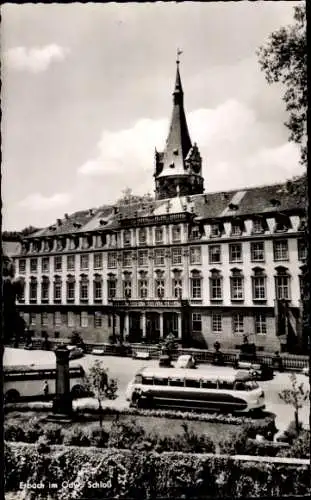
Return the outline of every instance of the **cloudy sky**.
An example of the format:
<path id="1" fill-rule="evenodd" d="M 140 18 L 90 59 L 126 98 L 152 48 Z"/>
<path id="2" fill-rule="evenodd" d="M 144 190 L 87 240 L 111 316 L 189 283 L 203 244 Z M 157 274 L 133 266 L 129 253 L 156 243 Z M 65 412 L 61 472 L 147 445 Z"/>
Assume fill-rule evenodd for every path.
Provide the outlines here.
<path id="1" fill-rule="evenodd" d="M 30 224 L 39 227 L 49 225 L 65 213 L 113 202 L 122 195 L 123 188 L 130 187 L 135 194 L 153 193 L 154 148 L 162 149 L 166 138 L 171 111 L 177 46 L 183 50 L 180 69 L 185 95 L 185 106 L 192 140 L 198 143 L 203 159 L 206 191 L 215 191 L 283 181 L 301 172 L 298 147 L 287 142 L 286 116 L 279 86 L 268 86 L 258 64 L 256 51 L 273 30 L 292 22 L 293 6 L 298 2 L 248 2 L 244 2 L 127 4 L 15 5 L 6 4 L 1 8 L 2 18 L 2 173 L 3 227 L 10 230 L 20 229 Z"/>

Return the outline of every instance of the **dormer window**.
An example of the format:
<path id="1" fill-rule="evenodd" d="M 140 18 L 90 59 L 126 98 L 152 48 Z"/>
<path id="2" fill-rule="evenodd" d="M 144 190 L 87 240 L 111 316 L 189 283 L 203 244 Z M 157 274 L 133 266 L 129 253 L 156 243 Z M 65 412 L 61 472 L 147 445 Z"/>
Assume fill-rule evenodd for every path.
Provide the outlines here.
<path id="1" fill-rule="evenodd" d="M 252 230 L 253 234 L 260 234 L 264 232 L 265 230 L 264 222 L 263 219 L 254 219 L 252 223 Z"/>
<path id="2" fill-rule="evenodd" d="M 281 204 L 279 200 L 275 198 L 271 198 L 273 199 L 270 199 L 270 204 L 274 207 L 280 206 L 280 204 Z"/>
<path id="3" fill-rule="evenodd" d="M 173 226 L 172 231 L 172 240 L 174 243 L 182 241 L 181 240 L 181 231 L 180 226 Z"/>
<path id="4" fill-rule="evenodd" d="M 228 206 L 230 210 L 234 211 L 238 210 L 239 206 L 233 203 L 230 203 Z"/>
<path id="5" fill-rule="evenodd" d="M 199 226 L 193 226 L 191 229 L 190 234 L 190 238 L 196 240 L 196 239 L 200 239 L 201 235 L 200 229 Z"/>
<path id="6" fill-rule="evenodd" d="M 241 235 L 243 231 L 242 224 L 241 222 L 232 222 L 231 225 L 231 236 L 239 236 Z"/>
<path id="7" fill-rule="evenodd" d="M 222 233 L 222 231 L 221 224 L 219 223 L 213 223 L 215 224 L 211 224 L 210 236 L 213 237 L 220 237 Z"/>
<path id="8" fill-rule="evenodd" d="M 299 224 L 298 231 L 305 231 L 306 229 L 306 221 L 305 217 L 301 217 L 300 220 Z"/>
<path id="9" fill-rule="evenodd" d="M 140 246 L 141 245 L 145 245 L 147 241 L 147 237 L 146 228 L 141 228 L 140 227 L 138 237 Z"/>
<path id="10" fill-rule="evenodd" d="M 289 217 L 285 216 L 278 216 L 276 217 L 275 232 L 287 232 L 290 227 L 291 226 Z"/>
<path id="11" fill-rule="evenodd" d="M 130 246 L 131 244 L 131 231 L 129 230 L 124 230 L 123 238 L 124 246 Z"/>

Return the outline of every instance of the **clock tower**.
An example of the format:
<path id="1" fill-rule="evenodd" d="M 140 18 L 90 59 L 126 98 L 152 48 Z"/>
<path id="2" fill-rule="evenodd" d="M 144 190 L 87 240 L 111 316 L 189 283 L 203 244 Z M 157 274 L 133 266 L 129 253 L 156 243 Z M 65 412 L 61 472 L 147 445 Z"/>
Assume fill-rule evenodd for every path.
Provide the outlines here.
<path id="1" fill-rule="evenodd" d="M 170 198 L 178 196 L 186 196 L 194 194 L 202 194 L 204 191 L 204 180 L 202 176 L 202 161 L 198 147 L 196 143 L 192 145 L 188 129 L 184 108 L 184 97 L 179 68 L 179 59 L 177 58 L 177 65 L 175 86 L 173 94 L 173 108 L 169 131 L 164 150 L 163 152 L 155 151 L 155 191 L 156 199 Z"/>

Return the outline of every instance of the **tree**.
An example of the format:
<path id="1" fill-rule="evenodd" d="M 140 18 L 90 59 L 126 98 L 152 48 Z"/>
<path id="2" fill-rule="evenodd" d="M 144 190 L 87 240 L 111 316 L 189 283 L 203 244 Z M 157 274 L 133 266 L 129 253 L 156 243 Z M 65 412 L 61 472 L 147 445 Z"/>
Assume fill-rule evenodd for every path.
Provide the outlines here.
<path id="1" fill-rule="evenodd" d="M 88 390 L 93 393 L 98 402 L 99 418 L 99 424 L 102 429 L 102 414 L 103 412 L 102 401 L 106 399 L 113 399 L 116 397 L 116 393 L 118 389 L 117 385 L 117 381 L 114 379 L 108 379 L 108 375 L 107 371 L 103 366 L 102 361 L 96 360 L 89 370 L 88 374 L 86 377 L 85 385 Z"/>
<path id="2" fill-rule="evenodd" d="M 289 140 L 299 144 L 301 148 L 301 159 L 302 163 L 306 164 L 307 158 L 307 50 L 306 27 L 306 8 L 303 4 L 294 7 L 294 24 L 286 27 L 283 27 L 271 34 L 267 43 L 258 50 L 259 63 L 269 84 L 274 83 L 281 83 L 285 88 L 283 98 L 289 115 L 289 119 L 285 124 L 289 130 Z"/>
<path id="3" fill-rule="evenodd" d="M 25 323 L 18 313 L 16 306 L 16 300 L 23 295 L 24 283 L 23 279 L 15 278 L 15 267 L 12 261 L 9 257 L 2 255 L 2 300 L 3 322 L 3 334 L 4 342 L 10 342 L 14 334 L 15 340 L 14 346 L 18 348 L 20 337 L 23 335 L 25 327 Z"/>
<path id="4" fill-rule="evenodd" d="M 299 418 L 299 411 L 303 406 L 305 402 L 309 399 L 310 391 L 304 389 L 304 384 L 302 383 L 298 384 L 297 376 L 294 372 L 290 376 L 291 385 L 291 389 L 285 389 L 279 393 L 279 398 L 287 404 L 292 406 L 294 408 L 295 422 L 296 431 L 298 436 L 301 429 Z"/>

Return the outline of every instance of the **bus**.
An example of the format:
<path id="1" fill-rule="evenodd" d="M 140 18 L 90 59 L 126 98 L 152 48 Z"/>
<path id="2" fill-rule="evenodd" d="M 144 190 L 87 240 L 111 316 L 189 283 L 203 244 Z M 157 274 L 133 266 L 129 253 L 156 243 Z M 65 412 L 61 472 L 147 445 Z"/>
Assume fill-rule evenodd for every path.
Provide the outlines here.
<path id="1" fill-rule="evenodd" d="M 126 391 L 126 399 L 130 402 L 130 406 L 142 408 L 167 408 L 201 410 L 229 413 L 262 411 L 265 407 L 265 393 L 247 371 L 238 371 L 234 370 L 228 374 L 221 373 L 221 371 L 165 368 L 153 368 L 145 367 L 139 371 L 129 384 Z"/>
<path id="2" fill-rule="evenodd" d="M 4 384 L 3 391 L 5 402 L 16 402 L 25 399 L 35 399 L 44 397 L 48 399 L 55 395 L 56 387 L 56 365 L 37 365 L 33 364 L 31 365 L 9 366 L 4 367 L 3 372 L 3 382 Z M 85 380 L 85 371 L 81 365 L 69 365 L 70 390 L 73 398 L 81 397 L 86 394 L 86 390 L 84 386 Z"/>

